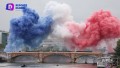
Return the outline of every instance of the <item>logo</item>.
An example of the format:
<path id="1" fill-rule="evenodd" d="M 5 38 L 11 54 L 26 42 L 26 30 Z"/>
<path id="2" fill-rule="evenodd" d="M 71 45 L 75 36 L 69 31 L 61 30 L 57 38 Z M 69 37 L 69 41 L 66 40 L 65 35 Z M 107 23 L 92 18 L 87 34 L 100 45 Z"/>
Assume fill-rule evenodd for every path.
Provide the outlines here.
<path id="1" fill-rule="evenodd" d="M 18 4 L 14 5 L 17 7 L 14 8 L 19 9 L 25 9 L 26 6 L 27 8 L 27 4 Z"/>
<path id="2" fill-rule="evenodd" d="M 9 3 L 7 4 L 6 5 L 6 10 L 8 10 L 12 11 L 16 9 L 18 10 L 22 9 L 26 9 L 24 8 L 27 7 L 27 4 L 17 4 Z"/>
<path id="3" fill-rule="evenodd" d="M 8 10 L 13 11 L 14 9 L 14 4 L 13 3 L 10 3 L 6 4 L 6 10 Z"/>

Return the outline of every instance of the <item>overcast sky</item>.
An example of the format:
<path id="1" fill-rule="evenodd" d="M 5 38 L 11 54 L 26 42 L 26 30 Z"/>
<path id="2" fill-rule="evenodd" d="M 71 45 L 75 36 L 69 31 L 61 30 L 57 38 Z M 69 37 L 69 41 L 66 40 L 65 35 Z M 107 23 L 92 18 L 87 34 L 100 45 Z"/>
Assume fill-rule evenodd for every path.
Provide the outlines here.
<path id="1" fill-rule="evenodd" d="M 70 5 L 72 9 L 72 15 L 74 16 L 74 20 L 78 22 L 85 21 L 85 19 L 87 19 L 93 12 L 101 9 L 110 10 L 114 16 L 118 17 L 119 19 L 120 17 L 120 0 L 53 0 L 55 1 L 62 2 L 66 3 Z M 7 3 L 22 4 L 20 3 L 24 4 L 27 4 L 28 6 L 29 7 L 36 10 L 37 13 L 38 11 L 39 15 L 43 13 L 42 12 L 47 2 L 48 4 L 48 2 L 52 0 L 0 0 L 0 30 L 10 31 L 9 30 L 9 24 L 11 19 L 17 17 L 18 17 L 22 15 L 21 11 L 13 10 L 15 11 L 10 11 L 6 10 L 6 5 Z"/>

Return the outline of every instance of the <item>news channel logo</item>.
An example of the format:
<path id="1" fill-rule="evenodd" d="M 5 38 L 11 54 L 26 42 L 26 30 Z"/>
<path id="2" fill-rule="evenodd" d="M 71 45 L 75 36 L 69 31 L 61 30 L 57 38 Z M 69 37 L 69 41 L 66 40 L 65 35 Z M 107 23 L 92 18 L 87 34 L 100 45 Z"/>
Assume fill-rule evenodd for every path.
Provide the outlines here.
<path id="1" fill-rule="evenodd" d="M 14 4 L 13 3 L 10 3 L 6 4 L 6 10 L 8 10 L 13 11 L 14 9 Z"/>
<path id="2" fill-rule="evenodd" d="M 17 4 L 11 3 L 7 3 L 6 6 L 6 10 L 12 11 L 15 10 L 25 9 L 27 6 L 27 4 Z"/>

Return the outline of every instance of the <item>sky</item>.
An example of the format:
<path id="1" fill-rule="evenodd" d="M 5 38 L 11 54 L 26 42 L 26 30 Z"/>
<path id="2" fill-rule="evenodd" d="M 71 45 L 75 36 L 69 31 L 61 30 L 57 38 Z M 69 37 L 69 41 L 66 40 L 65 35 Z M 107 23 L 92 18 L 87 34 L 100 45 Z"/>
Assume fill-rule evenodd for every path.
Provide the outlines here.
<path id="1" fill-rule="evenodd" d="M 12 11 L 6 10 L 6 5 L 7 3 L 22 4 L 27 4 L 28 7 L 33 9 L 37 11 L 36 12 L 40 15 L 42 15 L 45 5 L 50 1 L 55 1 L 63 3 L 65 3 L 69 4 L 72 9 L 72 15 L 74 16 L 74 20 L 79 23 L 80 22 L 84 22 L 87 18 L 91 16 L 93 12 L 100 10 L 100 9 L 109 10 L 111 11 L 113 15 L 119 18 L 120 18 L 120 0 L 0 0 L 0 30 L 3 30 L 8 32 L 10 27 L 9 24 L 10 24 L 10 20 L 13 18 L 19 17 L 23 14 L 22 13 L 20 10 L 16 10 Z"/>

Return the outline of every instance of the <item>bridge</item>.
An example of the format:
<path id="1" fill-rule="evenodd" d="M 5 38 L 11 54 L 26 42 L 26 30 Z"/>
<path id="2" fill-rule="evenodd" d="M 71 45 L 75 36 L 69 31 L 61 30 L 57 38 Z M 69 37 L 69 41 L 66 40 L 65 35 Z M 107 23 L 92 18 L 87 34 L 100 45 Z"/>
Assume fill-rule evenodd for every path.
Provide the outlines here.
<path id="1" fill-rule="evenodd" d="M 0 60 L 7 60 L 8 58 L 7 53 L 3 52 L 0 52 Z"/>
<path id="2" fill-rule="evenodd" d="M 0 52 L 0 57 L 7 58 L 7 53 L 4 52 Z"/>
<path id="3" fill-rule="evenodd" d="M 16 57 L 23 56 L 31 56 L 36 58 L 40 60 L 38 61 L 42 63 L 43 61 L 44 63 L 44 59 L 49 56 L 54 55 L 60 55 L 65 56 L 71 58 L 71 62 L 74 63 L 75 63 L 76 59 L 80 57 L 81 56 L 92 56 L 101 57 L 102 55 L 102 53 L 100 52 L 10 52 L 12 53 L 7 53 L 8 58 L 9 56 L 8 62 L 13 62 Z"/>

